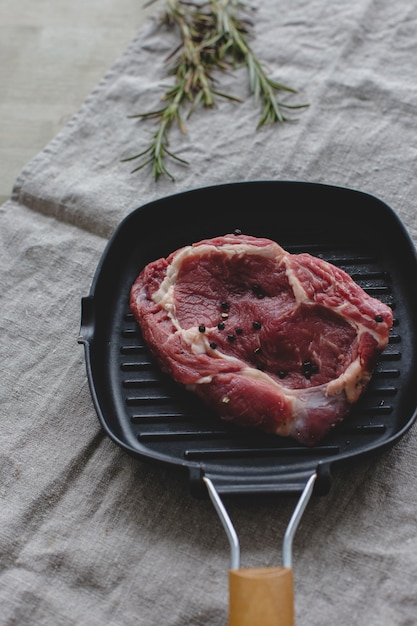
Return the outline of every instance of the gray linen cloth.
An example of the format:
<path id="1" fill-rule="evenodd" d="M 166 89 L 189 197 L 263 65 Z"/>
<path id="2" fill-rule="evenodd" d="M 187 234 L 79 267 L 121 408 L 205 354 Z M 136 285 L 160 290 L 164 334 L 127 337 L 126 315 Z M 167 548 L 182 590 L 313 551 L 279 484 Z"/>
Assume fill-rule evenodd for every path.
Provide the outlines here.
<path id="1" fill-rule="evenodd" d="M 0 625 L 223 626 L 227 621 L 229 552 L 227 541 L 211 502 L 190 497 L 188 485 L 169 469 L 130 458 L 103 433 L 95 416 L 85 372 L 83 349 L 77 344 L 81 297 L 88 294 L 93 275 L 109 236 L 124 216 L 145 202 L 192 188 L 233 181 L 276 179 L 322 182 L 359 189 L 380 197 L 397 211 L 414 239 L 417 235 L 416 199 L 417 119 L 417 4 L 404 0 L 307 1 L 255 0 L 252 4 L 254 25 L 252 46 L 274 78 L 300 90 L 290 101 L 310 103 L 294 123 L 255 131 L 259 112 L 248 94 L 246 72 L 242 68 L 220 77 L 218 86 L 244 98 L 243 105 L 220 100 L 216 109 L 197 112 L 187 122 L 188 135 L 171 132 L 171 149 L 189 162 L 189 167 L 171 166 L 177 182 L 162 179 L 156 184 L 146 170 L 134 175 L 121 159 L 146 148 L 152 124 L 132 121 L 129 116 L 156 106 L 167 82 L 164 57 L 176 46 L 176 37 L 158 24 L 158 8 L 63 131 L 21 172 L 10 200 L 1 209 L 1 342 Z M 297 625 L 302 626 L 409 626 L 417 624 L 417 430 L 413 427 L 392 450 L 335 474 L 329 495 L 311 500 L 293 544 Z M 280 565 L 282 538 L 296 500 L 291 496 L 280 498 L 243 498 L 226 503 L 241 540 L 243 567 Z M 196 219 L 210 219 L 210 207 L 196 207 Z M 277 197 L 271 201 L 271 210 L 285 210 Z"/>

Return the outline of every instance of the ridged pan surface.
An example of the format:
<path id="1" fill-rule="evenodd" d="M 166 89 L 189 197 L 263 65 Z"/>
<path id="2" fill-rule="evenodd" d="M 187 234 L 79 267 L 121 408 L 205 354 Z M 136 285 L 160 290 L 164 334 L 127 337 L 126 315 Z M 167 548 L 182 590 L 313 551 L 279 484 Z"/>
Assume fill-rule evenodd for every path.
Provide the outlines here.
<path id="1" fill-rule="evenodd" d="M 415 248 L 403 225 L 393 210 L 377 198 L 357 191 L 318 184 L 281 181 L 230 184 L 194 190 L 157 200 L 134 211 L 124 219 L 109 242 L 97 269 L 89 295 L 82 299 L 80 342 L 84 344 L 88 379 L 97 414 L 108 435 L 131 454 L 147 459 L 186 468 L 196 492 L 202 475 L 208 475 L 221 493 L 299 492 L 313 471 L 388 447 L 400 438 L 416 419 L 417 387 L 415 383 L 417 310 L 415 303 L 417 268 Z M 273 239 L 290 252 L 307 252 L 329 261 L 347 272 L 366 292 L 391 306 L 394 312 L 394 322 L 388 346 L 379 362 L 368 390 L 343 424 L 336 428 L 315 448 L 307 448 L 289 439 L 265 435 L 230 426 L 208 411 L 198 399 L 165 376 L 153 363 L 129 308 L 129 292 L 135 278 L 147 263 L 195 241 L 228 233 L 238 228 L 245 234 Z"/>

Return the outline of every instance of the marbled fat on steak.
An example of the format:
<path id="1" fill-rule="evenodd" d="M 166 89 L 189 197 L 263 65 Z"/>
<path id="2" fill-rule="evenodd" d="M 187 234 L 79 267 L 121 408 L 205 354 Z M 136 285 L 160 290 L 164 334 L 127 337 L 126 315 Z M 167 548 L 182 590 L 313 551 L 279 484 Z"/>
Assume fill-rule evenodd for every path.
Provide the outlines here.
<path id="1" fill-rule="evenodd" d="M 379 356 L 386 346 L 392 322 L 392 312 L 389 307 L 368 295 L 343 271 L 331 264 L 308 254 L 291 254 L 269 239 L 229 234 L 217 238 L 201 241 L 173 252 L 167 259 L 161 258 L 147 265 L 132 286 L 130 305 L 151 353 L 161 368 L 175 380 L 191 389 L 222 418 L 245 427 L 253 427 L 282 436 L 289 436 L 304 444 L 313 445 L 322 439 L 335 425 L 346 417 L 367 386 Z"/>

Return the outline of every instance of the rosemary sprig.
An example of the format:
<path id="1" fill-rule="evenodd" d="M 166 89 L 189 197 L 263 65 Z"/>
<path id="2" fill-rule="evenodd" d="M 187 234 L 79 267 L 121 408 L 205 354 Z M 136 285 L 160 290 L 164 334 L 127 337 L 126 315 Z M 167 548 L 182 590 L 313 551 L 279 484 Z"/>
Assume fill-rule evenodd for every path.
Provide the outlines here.
<path id="1" fill-rule="evenodd" d="M 141 163 L 131 171 L 133 173 L 142 169 L 149 164 L 152 164 L 152 170 L 155 181 L 163 174 L 167 175 L 171 180 L 175 180 L 164 164 L 167 156 L 183 164 L 187 164 L 187 162 L 176 155 L 169 150 L 168 131 L 174 121 L 177 121 L 179 127 L 185 133 L 185 126 L 181 116 L 181 105 L 185 95 L 185 80 L 183 80 L 178 84 L 164 97 L 172 101 L 167 106 L 155 111 L 143 114 L 139 114 L 132 117 L 139 117 L 143 119 L 155 118 L 159 118 L 159 125 L 153 136 L 151 144 L 143 151 L 135 155 L 124 160 L 125 162 L 135 160 L 144 157 Z"/>
<path id="2" fill-rule="evenodd" d="M 287 121 L 284 110 L 302 108 L 307 105 L 291 106 L 276 99 L 275 93 L 280 91 L 296 93 L 295 89 L 281 83 L 277 83 L 267 76 L 262 64 L 258 59 L 248 44 L 244 36 L 246 32 L 241 23 L 236 17 L 236 0 L 213 0 L 219 20 L 219 28 L 223 33 L 222 37 L 227 41 L 230 51 L 247 66 L 249 78 L 249 87 L 256 103 L 262 102 L 262 113 L 258 123 L 258 127 L 268 124 Z"/>
<path id="3" fill-rule="evenodd" d="M 163 107 L 147 113 L 139 113 L 131 117 L 144 120 L 156 118 L 158 125 L 149 146 L 141 152 L 123 161 L 141 160 L 133 173 L 151 164 L 155 181 L 163 174 L 174 180 L 165 164 L 168 157 L 184 164 L 188 163 L 169 150 L 169 130 L 174 122 L 186 134 L 186 127 L 182 115 L 182 108 L 187 102 L 189 106 L 188 116 L 200 105 L 207 108 L 215 107 L 218 96 L 239 102 L 242 101 L 232 95 L 218 91 L 215 87 L 214 70 L 228 70 L 242 63 L 248 68 L 249 87 L 257 105 L 261 102 L 261 113 L 257 127 L 287 120 L 284 110 L 300 108 L 306 105 L 291 106 L 277 99 L 276 94 L 280 92 L 297 93 L 292 88 L 272 80 L 267 74 L 246 40 L 248 31 L 240 15 L 243 5 L 237 0 L 205 0 L 198 2 L 183 0 L 165 0 L 165 8 L 162 18 L 166 24 L 178 29 L 181 41 L 178 47 L 167 59 L 170 64 L 169 73 L 174 76 L 174 85 L 168 89 L 162 98 Z"/>

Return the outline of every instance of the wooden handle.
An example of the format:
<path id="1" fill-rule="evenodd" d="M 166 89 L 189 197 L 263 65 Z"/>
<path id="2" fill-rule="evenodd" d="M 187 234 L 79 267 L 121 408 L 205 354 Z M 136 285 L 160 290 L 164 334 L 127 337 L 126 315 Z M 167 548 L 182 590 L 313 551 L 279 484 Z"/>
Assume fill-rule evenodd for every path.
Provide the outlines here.
<path id="1" fill-rule="evenodd" d="M 284 567 L 276 568 L 258 568 L 229 570 L 229 626 L 294 626 L 294 593 L 292 569 Z"/>

